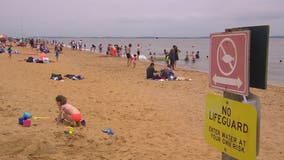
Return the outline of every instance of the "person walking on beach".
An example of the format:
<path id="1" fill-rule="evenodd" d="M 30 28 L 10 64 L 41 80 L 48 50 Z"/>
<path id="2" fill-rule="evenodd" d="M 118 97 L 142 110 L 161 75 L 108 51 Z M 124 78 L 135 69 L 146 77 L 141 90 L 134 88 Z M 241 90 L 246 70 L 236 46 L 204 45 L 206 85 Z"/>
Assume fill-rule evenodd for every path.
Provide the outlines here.
<path id="1" fill-rule="evenodd" d="M 133 63 L 133 68 L 137 67 L 136 66 L 137 56 L 135 53 L 134 55 L 131 59 L 132 65 Z"/>
<path id="2" fill-rule="evenodd" d="M 58 44 L 54 46 L 56 47 L 54 48 L 55 52 L 56 62 L 58 62 L 60 52 L 60 48 Z"/>
<path id="3" fill-rule="evenodd" d="M 9 57 L 11 60 L 12 54 L 12 47 L 13 46 L 9 45 L 7 50 L 8 52 Z"/>
<path id="4" fill-rule="evenodd" d="M 125 48 L 127 60 L 127 66 L 130 66 L 131 62 L 131 50 L 132 44 L 129 44 L 128 47 L 126 45 Z"/>
<path id="5" fill-rule="evenodd" d="M 141 52 L 141 48 L 140 44 L 137 44 L 137 60 L 139 60 L 139 57 Z"/>

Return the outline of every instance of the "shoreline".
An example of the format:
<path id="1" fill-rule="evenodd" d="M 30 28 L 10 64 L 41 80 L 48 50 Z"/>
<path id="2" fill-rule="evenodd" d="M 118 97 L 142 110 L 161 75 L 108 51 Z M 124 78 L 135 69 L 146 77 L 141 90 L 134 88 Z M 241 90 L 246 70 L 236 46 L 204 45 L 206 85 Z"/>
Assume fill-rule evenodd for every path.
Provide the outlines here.
<path id="1" fill-rule="evenodd" d="M 181 69 L 191 71 L 195 71 L 207 74 L 209 74 L 209 71 L 205 71 L 201 69 L 192 69 L 185 66 L 177 66 L 178 69 Z M 281 87 L 284 88 L 284 84 L 279 83 L 275 82 L 267 81 L 267 86 Z M 165 67 L 166 67 L 166 64 L 161 64 L 165 62 L 163 61 L 154 61 L 155 65 L 159 65 Z M 93 53 L 99 55 L 105 55 L 104 53 L 100 53 L 92 52 L 87 49 L 86 51 L 82 51 L 80 52 Z M 140 60 L 138 61 L 148 63 L 151 61 L 148 59 L 146 60 Z M 124 55 L 121 56 L 117 58 L 126 58 L 126 56 Z M 65 47 L 69 49 L 71 48 L 67 47 Z M 144 55 L 143 55 L 143 56 L 147 57 Z"/>

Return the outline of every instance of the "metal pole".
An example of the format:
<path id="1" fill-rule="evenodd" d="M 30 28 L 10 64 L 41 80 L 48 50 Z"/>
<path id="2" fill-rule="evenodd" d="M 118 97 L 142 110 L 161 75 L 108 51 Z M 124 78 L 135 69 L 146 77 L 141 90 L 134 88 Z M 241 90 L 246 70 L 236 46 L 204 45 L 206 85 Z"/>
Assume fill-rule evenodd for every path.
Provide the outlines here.
<path id="1" fill-rule="evenodd" d="M 225 99 L 226 98 L 230 99 L 241 102 L 243 101 L 243 96 L 239 95 L 238 95 L 224 91 L 223 95 Z M 225 153 L 222 152 L 222 160 L 238 160 L 230 156 Z"/>
<path id="2" fill-rule="evenodd" d="M 225 153 L 222 152 L 222 160 L 238 160 L 230 156 Z"/>

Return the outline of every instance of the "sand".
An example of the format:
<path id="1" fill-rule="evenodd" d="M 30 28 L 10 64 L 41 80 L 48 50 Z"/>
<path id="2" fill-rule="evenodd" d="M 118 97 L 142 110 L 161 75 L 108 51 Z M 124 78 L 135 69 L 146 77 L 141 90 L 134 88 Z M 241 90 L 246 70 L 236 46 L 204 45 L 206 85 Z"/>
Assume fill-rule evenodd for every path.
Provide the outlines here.
<path id="1" fill-rule="evenodd" d="M 205 143 L 204 136 L 205 99 L 208 93 L 223 93 L 208 87 L 208 74 L 178 69 L 177 73 L 182 76 L 192 78 L 192 81 L 184 81 L 164 82 L 145 80 L 145 69 L 148 64 L 139 61 L 136 68 L 126 67 L 126 59 L 92 54 L 94 53 L 81 52 L 65 49 L 58 63 L 41 64 L 27 63 L 23 61 L 31 53 L 38 53 L 30 48 L 19 48 L 22 53 L 9 59 L 7 54 L 0 54 L 0 71 L 1 75 L 0 84 L 0 120 L 2 125 L 0 129 L 0 160 L 54 160 L 58 159 L 67 160 L 88 160 L 99 159 L 106 160 L 110 159 L 115 160 L 215 160 L 221 159 L 221 152 Z M 262 101 L 261 122 L 260 154 L 256 159 L 261 160 L 284 159 L 284 109 L 284 87 L 268 86 L 267 90 L 251 89 L 253 93 L 260 96 Z M 75 128 L 74 134 L 70 135 L 63 134 L 64 125 L 56 125 L 53 119 L 57 114 L 57 107 L 54 99 L 57 94 L 64 94 L 70 103 L 79 108 L 87 122 L 87 127 Z M 17 124 L 19 118 L 25 110 L 36 116 L 51 116 L 50 120 L 32 120 L 31 128 L 25 128 Z M 72 74 L 81 74 L 85 76 L 85 80 L 79 81 L 66 80 L 62 82 L 49 80 L 51 73 Z M 109 136 L 101 132 L 101 128 L 112 128 L 114 135 Z M 54 53 L 49 57 L 55 61 Z M 156 69 L 161 69 L 161 66 L 156 66 Z"/>

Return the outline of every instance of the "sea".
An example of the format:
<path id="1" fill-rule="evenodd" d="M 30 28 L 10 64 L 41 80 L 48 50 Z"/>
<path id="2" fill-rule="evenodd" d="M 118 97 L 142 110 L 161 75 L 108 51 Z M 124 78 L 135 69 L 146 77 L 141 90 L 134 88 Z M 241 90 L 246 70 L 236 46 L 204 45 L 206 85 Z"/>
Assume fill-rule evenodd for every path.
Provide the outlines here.
<path id="1" fill-rule="evenodd" d="M 208 59 L 210 47 L 210 38 L 158 38 L 154 37 L 144 38 L 115 38 L 111 37 L 99 38 L 74 38 L 70 37 L 66 38 L 61 38 L 53 37 L 51 38 L 44 38 L 50 41 L 55 40 L 59 42 L 62 42 L 67 45 L 70 44 L 70 41 L 73 40 L 77 41 L 82 40 L 83 44 L 86 44 L 88 49 L 94 44 L 98 47 L 99 43 L 103 45 L 103 51 L 102 55 L 106 53 L 106 49 L 108 44 L 116 44 L 120 46 L 124 46 L 130 43 L 132 44 L 132 52 L 136 52 L 137 44 L 140 44 L 141 48 L 141 54 L 148 58 L 150 57 L 150 52 L 155 54 L 156 57 L 161 57 L 165 56 L 163 52 L 165 48 L 168 52 L 175 44 L 181 52 L 179 54 L 179 61 L 177 61 L 177 66 L 186 69 L 191 70 L 195 70 L 208 73 L 209 69 L 209 59 Z M 284 62 L 281 63 L 280 60 L 284 61 L 284 38 L 270 38 L 269 41 L 268 67 L 268 84 L 279 86 L 284 86 Z M 200 51 L 200 58 L 194 62 L 190 61 L 188 62 L 184 61 L 186 53 L 186 51 L 192 52 L 193 51 Z M 165 64 L 162 60 L 155 63 Z"/>

